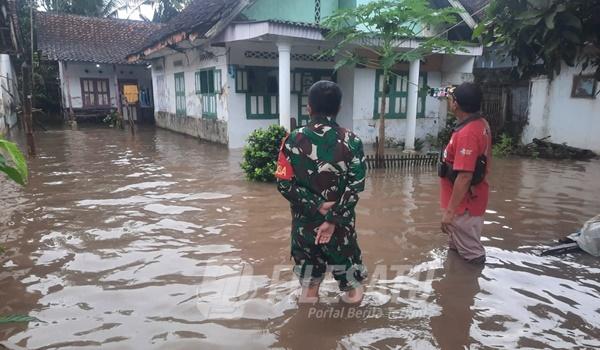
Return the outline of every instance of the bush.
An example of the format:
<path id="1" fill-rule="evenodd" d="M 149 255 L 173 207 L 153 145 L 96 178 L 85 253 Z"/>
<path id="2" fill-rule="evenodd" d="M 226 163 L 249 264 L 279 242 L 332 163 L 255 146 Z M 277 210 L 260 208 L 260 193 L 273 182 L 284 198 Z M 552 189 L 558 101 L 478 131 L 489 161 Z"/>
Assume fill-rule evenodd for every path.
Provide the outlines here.
<path id="1" fill-rule="evenodd" d="M 512 138 L 506 134 L 502 134 L 499 142 L 493 145 L 492 151 L 493 157 L 505 157 L 514 153 L 515 149 L 515 145 Z"/>
<path id="2" fill-rule="evenodd" d="M 456 118 L 452 115 L 448 115 L 444 128 L 440 130 L 436 136 L 429 134 L 426 136 L 426 140 L 430 147 L 434 149 L 441 149 L 445 147 L 449 143 L 453 130 L 456 125 Z"/>
<path id="3" fill-rule="evenodd" d="M 262 129 L 258 129 L 251 133 L 243 150 L 243 159 L 241 167 L 249 180 L 264 182 L 271 182 L 275 181 L 274 174 L 276 170 L 276 164 L 278 155 L 282 140 L 286 135 L 286 130 L 282 127 L 278 125 L 271 125 L 266 130 Z"/>
<path id="4" fill-rule="evenodd" d="M 103 122 L 109 125 L 109 127 L 117 127 L 121 129 L 124 129 L 123 123 L 121 118 L 117 111 L 111 111 L 103 120 Z"/>

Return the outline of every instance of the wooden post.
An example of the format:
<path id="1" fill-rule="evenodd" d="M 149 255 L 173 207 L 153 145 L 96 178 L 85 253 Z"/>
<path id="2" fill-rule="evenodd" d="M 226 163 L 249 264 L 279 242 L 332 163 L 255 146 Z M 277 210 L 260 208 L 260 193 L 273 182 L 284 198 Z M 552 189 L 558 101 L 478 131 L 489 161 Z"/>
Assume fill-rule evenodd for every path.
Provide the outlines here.
<path id="1" fill-rule="evenodd" d="M 118 124 L 119 124 L 121 129 L 125 129 L 124 123 L 124 119 L 122 109 L 122 105 L 123 97 L 119 88 L 117 73 L 117 68 L 115 64 L 113 64 L 113 74 L 115 89 L 115 95 L 114 93 L 117 112 L 117 117 L 119 120 Z"/>
<path id="2" fill-rule="evenodd" d="M 72 103 L 70 87 L 69 77 L 67 73 L 67 64 L 62 61 L 59 61 L 59 64 L 62 66 L 63 78 L 65 82 L 67 93 L 67 102 L 69 118 L 69 121 L 72 127 L 76 125 L 76 122 L 73 110 Z M 83 98 L 83 92 L 82 94 L 82 100 Z"/>
<path id="3" fill-rule="evenodd" d="M 24 99 L 23 104 L 23 124 L 25 127 L 25 131 L 26 135 L 28 152 L 29 156 L 35 156 L 36 152 L 35 143 L 33 132 L 32 112 L 31 99 L 31 71 L 29 66 L 25 61 L 22 66 L 23 88 L 23 95 Z"/>
<path id="4" fill-rule="evenodd" d="M 132 136 L 133 135 L 135 135 L 135 124 L 133 118 L 133 105 L 132 105 L 128 103 L 128 119 L 130 126 Z"/>

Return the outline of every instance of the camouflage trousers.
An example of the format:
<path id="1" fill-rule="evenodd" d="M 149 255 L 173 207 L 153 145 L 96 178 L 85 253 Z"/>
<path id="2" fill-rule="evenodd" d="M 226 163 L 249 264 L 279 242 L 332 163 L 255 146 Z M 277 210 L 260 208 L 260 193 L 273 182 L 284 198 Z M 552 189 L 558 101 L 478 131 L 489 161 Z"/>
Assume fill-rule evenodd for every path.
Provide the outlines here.
<path id="1" fill-rule="evenodd" d="M 299 222 L 295 220 L 292 224 L 291 245 L 291 255 L 295 262 L 294 273 L 298 276 L 303 287 L 310 287 L 320 284 L 329 268 L 337 282 L 341 291 L 356 289 L 367 276 L 367 271 L 362 262 L 361 251 L 358 245 L 356 232 L 353 225 L 343 226 L 337 226 L 331 239 L 327 244 L 315 245 L 316 232 L 321 222 Z"/>

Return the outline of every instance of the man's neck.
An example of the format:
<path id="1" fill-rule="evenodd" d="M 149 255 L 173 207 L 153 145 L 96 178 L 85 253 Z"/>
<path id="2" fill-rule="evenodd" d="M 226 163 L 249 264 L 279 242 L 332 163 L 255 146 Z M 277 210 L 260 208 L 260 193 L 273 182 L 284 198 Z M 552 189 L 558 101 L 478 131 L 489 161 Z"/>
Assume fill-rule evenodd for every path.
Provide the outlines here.
<path id="1" fill-rule="evenodd" d="M 335 118 L 334 116 L 330 116 L 316 115 L 312 115 L 314 116 L 310 116 L 311 121 L 316 122 L 335 122 Z"/>
<path id="2" fill-rule="evenodd" d="M 473 114 L 470 113 L 467 113 L 462 111 L 457 111 L 455 114 L 458 123 L 461 123 Z"/>

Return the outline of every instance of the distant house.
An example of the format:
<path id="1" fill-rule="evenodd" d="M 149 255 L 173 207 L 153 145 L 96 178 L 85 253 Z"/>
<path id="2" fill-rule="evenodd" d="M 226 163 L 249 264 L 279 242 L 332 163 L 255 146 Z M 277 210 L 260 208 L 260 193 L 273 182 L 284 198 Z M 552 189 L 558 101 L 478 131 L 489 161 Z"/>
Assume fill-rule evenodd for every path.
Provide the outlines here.
<path id="1" fill-rule="evenodd" d="M 72 114 L 75 118 L 102 117 L 112 111 L 121 110 L 127 120 L 130 109 L 134 120 L 153 119 L 152 81 L 150 71 L 145 62 L 132 63 L 127 61 L 127 55 L 138 48 L 150 34 L 159 29 L 160 25 L 154 23 L 121 19 L 88 17 L 37 11 L 35 19 L 37 31 L 37 47 L 42 55 L 42 59 L 58 62 L 62 97 L 62 107 L 67 120 Z M 138 101 L 132 109 L 123 108 L 126 99 L 122 98 L 124 90 L 132 91 L 138 90 Z"/>
<path id="2" fill-rule="evenodd" d="M 343 69 L 334 73 L 335 58 L 322 58 L 316 54 L 328 45 L 319 22 L 339 8 L 356 6 L 369 1 L 357 0 L 199 0 L 193 2 L 180 14 L 153 35 L 129 58 L 131 62 L 151 62 L 156 122 L 158 126 L 237 148 L 242 146 L 251 131 L 277 123 L 289 128 L 293 118 L 300 126 L 307 123 L 307 90 L 315 82 L 322 79 L 336 80 L 344 92 L 343 107 L 338 119 L 341 125 L 354 130 L 367 143 L 374 143 L 377 132 L 379 107 L 382 100 L 381 71 L 358 67 Z M 407 80 L 410 72 L 419 77 L 417 85 L 437 87 L 472 80 L 473 60 L 483 52 L 479 45 L 466 46 L 466 51 L 454 54 L 433 54 L 423 60 L 398 65 L 387 105 L 386 135 L 403 141 L 407 135 L 407 125 L 416 131 L 410 137 L 424 138 L 428 134 L 436 134 L 446 117 L 446 104 L 422 92 L 409 97 Z M 448 34 L 461 38 L 461 31 L 468 31 L 463 37 L 470 38 L 470 28 L 468 23 Z M 459 1 L 439 0 L 440 6 L 461 6 Z M 397 50 L 411 50 L 418 42 L 411 42 L 400 45 Z M 416 108 L 416 118 L 407 115 L 411 105 Z M 466 11 L 463 15 L 472 25 L 474 21 Z"/>
<path id="3" fill-rule="evenodd" d="M 16 72 L 15 62 L 14 61 L 16 57 L 21 51 L 20 34 L 16 12 L 16 4 L 14 0 L 0 0 L 0 135 L 12 127 L 17 124 L 17 107 L 20 103 Z"/>
<path id="4" fill-rule="evenodd" d="M 540 76 L 529 79 L 517 80 L 511 77 L 511 72 L 517 63 L 497 55 L 497 48 L 487 49 L 486 54 L 476 60 L 475 73 L 484 90 L 484 108 L 496 129 L 513 134 L 520 134 L 522 143 L 530 143 L 535 138 L 545 138 L 550 136 L 550 141 L 557 143 L 565 143 L 570 146 L 593 150 L 600 154 L 600 92 L 600 87 L 597 80 L 592 76 L 594 69 L 590 67 L 584 71 L 581 66 L 571 67 L 563 64 L 560 74 L 552 80 L 545 76 Z M 479 0 L 484 6 L 490 0 Z"/>

